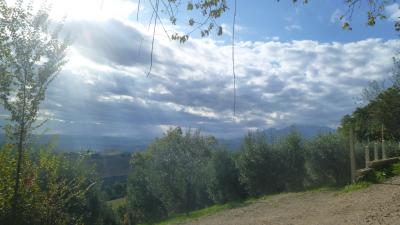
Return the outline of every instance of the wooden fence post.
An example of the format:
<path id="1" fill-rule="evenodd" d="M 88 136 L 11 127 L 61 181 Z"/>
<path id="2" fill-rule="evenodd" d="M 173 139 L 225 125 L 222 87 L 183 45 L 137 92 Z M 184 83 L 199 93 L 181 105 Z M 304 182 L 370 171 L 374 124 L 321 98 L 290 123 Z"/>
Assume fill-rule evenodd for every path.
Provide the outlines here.
<path id="1" fill-rule="evenodd" d="M 382 137 L 382 159 L 386 159 L 387 158 L 386 154 L 385 145 L 384 147 L 385 142 L 384 137 L 384 127 L 382 123 L 382 131 L 381 129 Z"/>
<path id="2" fill-rule="evenodd" d="M 375 140 L 374 145 L 374 159 L 375 161 L 379 160 L 378 145 L 378 144 Z"/>
<path id="3" fill-rule="evenodd" d="M 367 144 L 365 147 L 365 168 L 369 168 L 368 165 L 370 161 L 369 149 L 369 145 Z"/>
<path id="4" fill-rule="evenodd" d="M 355 183 L 356 179 L 356 169 L 355 158 L 354 145 L 353 134 L 353 130 L 351 126 L 350 128 L 349 138 L 350 140 L 350 161 L 351 177 L 352 183 Z"/>

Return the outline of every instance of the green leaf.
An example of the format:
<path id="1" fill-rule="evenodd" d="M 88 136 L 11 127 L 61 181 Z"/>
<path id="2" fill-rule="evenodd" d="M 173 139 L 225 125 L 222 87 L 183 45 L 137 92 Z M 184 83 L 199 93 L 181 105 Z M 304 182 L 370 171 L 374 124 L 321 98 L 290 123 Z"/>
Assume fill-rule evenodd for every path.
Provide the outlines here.
<path id="1" fill-rule="evenodd" d="M 344 22 L 342 25 L 342 29 L 347 30 L 352 30 L 351 26 L 350 25 L 348 22 Z"/>
<path id="2" fill-rule="evenodd" d="M 190 18 L 189 21 L 189 25 L 192 26 L 193 26 L 195 22 L 193 18 Z"/>
<path id="3" fill-rule="evenodd" d="M 218 30 L 218 34 L 217 32 L 218 36 L 221 36 L 223 34 L 223 30 L 222 26 L 219 26 Z"/>
<path id="4" fill-rule="evenodd" d="M 193 10 L 193 3 L 192 2 L 188 2 L 187 9 L 188 10 L 190 11 Z"/>

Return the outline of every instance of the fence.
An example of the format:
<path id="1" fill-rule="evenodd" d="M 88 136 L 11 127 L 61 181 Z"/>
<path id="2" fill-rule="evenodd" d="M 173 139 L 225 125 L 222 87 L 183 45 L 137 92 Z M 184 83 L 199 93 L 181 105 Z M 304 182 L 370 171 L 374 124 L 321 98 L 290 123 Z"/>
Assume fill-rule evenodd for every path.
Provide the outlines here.
<path id="1" fill-rule="evenodd" d="M 369 173 L 375 169 L 379 169 L 400 161 L 400 143 L 389 142 L 384 140 L 383 135 L 380 141 L 376 141 L 372 143 L 369 142 L 365 143 L 358 143 L 354 140 L 353 133 L 352 129 L 350 129 L 349 137 L 350 143 L 350 162 L 351 176 L 352 182 L 355 182 Z M 357 168 L 357 164 L 360 165 L 365 164 L 363 168 Z M 371 143 L 373 147 L 373 151 L 371 148 Z M 364 155 L 360 155 L 361 152 Z"/>

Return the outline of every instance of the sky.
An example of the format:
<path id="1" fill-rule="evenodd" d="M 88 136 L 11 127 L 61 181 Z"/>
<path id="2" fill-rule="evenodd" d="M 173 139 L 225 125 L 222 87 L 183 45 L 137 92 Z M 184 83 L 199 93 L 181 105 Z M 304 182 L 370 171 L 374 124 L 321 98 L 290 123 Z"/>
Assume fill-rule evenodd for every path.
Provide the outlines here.
<path id="1" fill-rule="evenodd" d="M 96 136 L 117 136 L 137 138 L 150 138 L 160 136 L 172 127 L 197 129 L 220 138 L 240 137 L 249 129 L 281 128 L 294 124 L 326 126 L 336 128 L 340 123 L 340 119 L 360 105 L 358 101 L 363 88 L 372 80 L 384 81 L 390 77 L 393 64 L 392 58 L 399 49 L 398 33 L 394 31 L 394 22 L 400 15 L 397 0 L 386 8 L 387 20 L 377 22 L 375 27 L 366 26 L 365 6 L 360 6 L 353 16 L 353 31 L 342 30 L 339 18 L 346 10 L 344 1 L 312 0 L 306 5 L 289 1 L 256 0 L 252 1 L 237 0 L 235 60 L 237 90 L 236 115 L 233 115 L 233 84 L 231 48 L 233 9 L 228 10 L 222 18 L 216 21 L 225 29 L 222 36 L 212 35 L 203 39 L 196 31 L 184 45 L 171 40 L 167 37 L 176 31 L 184 32 L 190 29 L 186 24 L 189 16 L 183 8 L 179 10 L 177 26 L 172 26 L 168 21 L 168 15 L 160 13 L 164 28 L 158 23 L 155 34 L 152 72 L 147 76 L 150 64 L 153 26 L 149 24 L 152 8 L 148 1 L 143 0 L 139 7 L 139 20 L 136 19 L 138 6 L 136 0 L 53 0 L 51 15 L 54 20 L 65 18 L 64 32 L 72 37 L 73 43 L 68 50 L 68 62 L 54 82 L 50 86 L 40 112 L 40 119 L 49 118 L 45 128 L 50 133 Z M 232 0 L 227 5 L 232 6 Z"/>

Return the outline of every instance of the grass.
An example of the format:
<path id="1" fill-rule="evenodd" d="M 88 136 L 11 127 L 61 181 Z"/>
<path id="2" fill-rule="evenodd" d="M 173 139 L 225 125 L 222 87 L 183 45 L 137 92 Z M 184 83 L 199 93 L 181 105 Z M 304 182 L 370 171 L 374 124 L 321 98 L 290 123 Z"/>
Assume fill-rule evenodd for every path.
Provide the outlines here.
<path id="1" fill-rule="evenodd" d="M 342 193 L 349 193 L 363 189 L 364 189 L 370 186 L 373 183 L 367 182 L 357 182 L 359 183 L 355 183 L 353 184 L 347 185 L 341 190 L 339 191 Z"/>
<path id="2" fill-rule="evenodd" d="M 182 223 L 187 221 L 196 219 L 202 217 L 212 215 L 224 210 L 242 207 L 250 204 L 256 200 L 254 199 L 244 201 L 240 202 L 234 202 L 223 204 L 216 205 L 206 208 L 194 211 L 187 214 L 181 214 L 173 216 L 170 218 L 161 222 L 156 224 L 157 225 L 166 225 Z"/>
<path id="3" fill-rule="evenodd" d="M 250 198 L 244 201 L 227 203 L 225 204 L 216 205 L 206 208 L 194 211 L 187 214 L 181 214 L 173 216 L 168 219 L 155 224 L 158 225 L 167 225 L 178 224 L 197 219 L 203 217 L 212 215 L 225 210 L 243 207 L 251 204 L 261 200 L 266 200 L 279 195 L 286 194 L 288 193 L 280 193 L 278 194 L 266 195 L 256 198 Z M 359 183 L 348 185 L 343 188 L 329 187 L 322 187 L 311 189 L 301 193 L 307 193 L 311 192 L 314 193 L 325 192 L 348 193 L 352 192 L 366 188 L 373 183 L 367 182 L 359 182 Z"/>
<path id="4" fill-rule="evenodd" d="M 284 193 L 271 194 L 258 197 L 249 198 L 243 201 L 232 202 L 224 204 L 215 205 L 210 207 L 194 211 L 187 214 L 181 214 L 173 216 L 167 219 L 155 224 L 158 225 L 170 225 L 183 223 L 188 221 L 197 219 L 203 217 L 212 215 L 225 210 L 243 207 L 247 206 L 261 200 L 267 200 L 276 196 L 288 194 L 289 193 L 283 192 Z M 313 189 L 308 191 L 317 192 L 323 192 L 337 190 L 332 188 L 322 187 L 324 188 Z"/>
<path id="5" fill-rule="evenodd" d="M 156 224 L 157 225 L 166 225 L 177 224 L 200 218 L 205 216 L 209 216 L 228 209 L 240 208 L 241 207 L 247 206 L 253 203 L 261 200 L 265 200 L 278 195 L 282 194 L 284 193 L 279 193 L 281 194 L 266 195 L 256 198 L 250 198 L 244 201 L 240 201 L 232 202 L 224 204 L 219 204 L 206 208 L 194 211 L 187 214 L 181 214 L 173 216 L 170 218 L 161 222 Z"/>
<path id="6" fill-rule="evenodd" d="M 392 165 L 391 168 L 393 175 L 400 175 L 400 163 L 396 163 Z"/>
<path id="7" fill-rule="evenodd" d="M 179 224 L 190 220 L 194 220 L 205 216 L 209 216 L 225 210 L 237 208 L 246 206 L 258 201 L 262 200 L 266 200 L 274 196 L 288 193 L 280 193 L 272 195 L 267 195 L 257 198 L 251 198 L 244 201 L 238 202 L 233 202 L 225 204 L 216 205 L 206 208 L 194 211 L 187 214 L 181 214 L 173 216 L 168 219 L 158 223 L 155 225 L 166 225 Z M 340 194 L 350 193 L 364 189 L 368 187 L 374 183 L 371 182 L 363 181 L 348 185 L 342 188 L 336 187 L 320 187 L 307 190 L 302 193 L 313 192 L 311 193 L 328 192 L 334 192 Z M 396 163 L 391 166 L 389 170 L 391 175 L 400 175 L 400 163 Z M 378 177 L 378 180 L 382 181 L 388 177 L 387 171 L 376 171 L 374 175 Z M 121 199 L 116 199 L 118 200 L 113 200 L 118 202 Z"/>
<path id="8" fill-rule="evenodd" d="M 400 163 L 396 163 L 387 168 L 382 170 L 374 171 L 372 179 L 368 181 L 359 182 L 357 183 L 348 185 L 343 188 L 340 192 L 343 193 L 348 193 L 363 189 L 368 187 L 373 183 L 381 183 L 385 181 L 387 179 L 393 176 L 400 175 Z"/>
<path id="9" fill-rule="evenodd" d="M 305 192 L 318 193 L 325 192 L 329 192 L 338 191 L 339 189 L 339 187 L 329 186 L 325 186 L 321 187 L 317 187 L 305 190 L 307 191 Z"/>
<path id="10" fill-rule="evenodd" d="M 107 203 L 111 205 L 111 206 L 114 210 L 118 209 L 118 208 L 126 203 L 126 198 L 118 198 L 120 199 L 116 199 L 108 201 Z"/>

